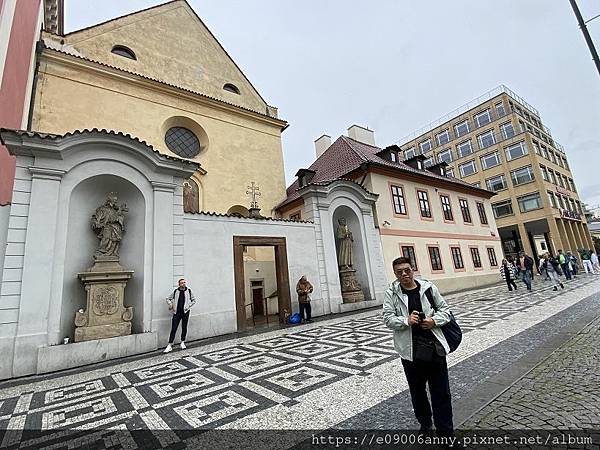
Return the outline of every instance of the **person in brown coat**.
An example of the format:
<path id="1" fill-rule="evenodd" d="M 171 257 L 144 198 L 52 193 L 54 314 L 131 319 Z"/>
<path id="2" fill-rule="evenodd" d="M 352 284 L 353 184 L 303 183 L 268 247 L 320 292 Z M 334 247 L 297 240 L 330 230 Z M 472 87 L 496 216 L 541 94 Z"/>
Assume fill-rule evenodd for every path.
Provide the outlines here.
<path id="1" fill-rule="evenodd" d="M 299 309 L 300 315 L 305 322 L 312 322 L 311 317 L 311 307 L 309 294 L 313 292 L 313 287 L 309 281 L 307 280 L 304 274 L 300 279 L 297 284 L 296 289 L 298 295 Z"/>

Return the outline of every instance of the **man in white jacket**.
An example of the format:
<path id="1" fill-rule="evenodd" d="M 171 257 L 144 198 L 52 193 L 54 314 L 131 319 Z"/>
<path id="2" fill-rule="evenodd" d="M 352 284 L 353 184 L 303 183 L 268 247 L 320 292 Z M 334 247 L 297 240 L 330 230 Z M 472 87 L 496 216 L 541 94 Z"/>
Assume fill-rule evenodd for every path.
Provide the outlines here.
<path id="1" fill-rule="evenodd" d="M 449 308 L 435 285 L 426 280 L 415 280 L 410 260 L 404 257 L 393 260 L 393 270 L 397 278 L 386 291 L 383 307 L 383 318 L 386 326 L 394 331 L 394 345 L 400 355 L 409 387 L 414 413 L 419 423 L 421 432 L 429 432 L 432 427 L 432 411 L 437 434 L 441 436 L 453 435 L 453 423 L 451 397 L 446 357 L 450 350 L 441 328 L 450 321 Z M 425 389 L 428 384 L 432 404 L 431 406 Z"/>
<path id="2" fill-rule="evenodd" d="M 180 345 L 181 349 L 186 349 L 185 341 L 187 332 L 187 327 L 190 314 L 190 309 L 195 305 L 196 301 L 195 297 L 191 289 L 186 286 L 186 280 L 182 278 L 178 282 L 178 287 L 166 300 L 170 311 L 173 315 L 170 335 L 168 344 L 163 353 L 167 353 L 172 351 L 172 347 L 180 321 L 182 325 L 181 337 L 181 341 Z"/>

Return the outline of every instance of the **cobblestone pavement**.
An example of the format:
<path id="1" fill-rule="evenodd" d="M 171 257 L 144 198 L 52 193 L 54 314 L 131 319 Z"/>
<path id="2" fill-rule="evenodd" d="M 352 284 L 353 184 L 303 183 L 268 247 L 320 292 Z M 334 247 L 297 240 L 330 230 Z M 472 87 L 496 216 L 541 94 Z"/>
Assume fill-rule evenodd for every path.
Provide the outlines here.
<path id="1" fill-rule="evenodd" d="M 551 354 L 503 393 L 463 424 L 463 429 L 498 429 L 502 430 L 519 429 L 577 429 L 600 430 L 600 316 L 599 316 L 574 337 Z"/>
<path id="2" fill-rule="evenodd" d="M 0 383 L 0 447 L 17 448 L 77 448 L 91 446 L 98 448 L 153 448 L 168 445 L 183 449 L 188 444 L 189 430 L 330 429 L 353 419 L 363 417 L 354 428 L 371 428 L 372 424 L 360 414 L 407 393 L 401 363 L 393 349 L 391 332 L 383 326 L 379 309 L 311 324 L 191 348 L 166 355 L 161 353 L 148 357 L 68 374 L 29 379 L 21 383 Z M 588 276 L 566 284 L 566 290 L 555 292 L 537 277 L 533 294 L 520 287 L 517 292 L 509 293 L 504 286 L 448 296 L 448 300 L 465 333 L 462 346 L 448 358 L 451 371 L 492 349 L 500 342 L 510 339 L 531 328 L 540 326 L 553 316 L 598 292 L 600 285 L 600 278 Z M 65 430 L 82 432 L 66 443 Z M 473 372 L 473 377 L 486 373 L 484 365 Z M 412 411 L 404 411 L 403 416 L 412 417 Z M 204 436 L 210 443 L 210 431 Z"/>

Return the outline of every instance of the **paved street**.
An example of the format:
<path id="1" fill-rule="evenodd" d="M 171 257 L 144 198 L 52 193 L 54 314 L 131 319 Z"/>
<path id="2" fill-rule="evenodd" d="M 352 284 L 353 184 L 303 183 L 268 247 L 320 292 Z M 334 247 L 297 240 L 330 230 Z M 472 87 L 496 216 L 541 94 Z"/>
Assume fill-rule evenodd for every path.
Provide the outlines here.
<path id="1" fill-rule="evenodd" d="M 206 345 L 192 345 L 188 350 L 133 359 L 69 373 L 0 383 L 0 443 L 7 448 L 155 448 L 161 446 L 182 448 L 213 444 L 225 431 L 192 432 L 188 430 L 297 430 L 278 434 L 279 444 L 265 443 L 255 448 L 274 448 L 306 443 L 312 433 L 298 430 L 373 430 L 412 429 L 416 427 L 399 358 L 393 350 L 390 330 L 384 327 L 378 310 Z M 582 329 L 586 317 L 600 310 L 600 277 L 582 276 L 557 293 L 536 277 L 534 293 L 527 293 L 521 284 L 516 294 L 507 292 L 505 285 L 446 297 L 466 335 L 460 348 L 448 357 L 456 423 L 473 428 L 507 426 L 538 427 L 531 414 L 515 414 L 535 400 L 550 417 L 541 425 L 552 427 L 554 423 L 567 427 L 566 417 L 577 421 L 571 425 L 598 425 L 598 360 L 598 321 L 565 347 L 568 358 L 555 354 L 486 407 L 504 385 L 495 379 L 503 376 L 505 385 L 515 383 L 517 371 L 507 378 L 506 372 L 521 365 L 525 355 L 540 354 L 549 341 L 566 330 Z M 584 409 L 587 400 L 596 404 L 595 409 Z M 471 415 L 484 406 L 477 416 Z M 263 438 L 274 437 L 265 432 Z"/>

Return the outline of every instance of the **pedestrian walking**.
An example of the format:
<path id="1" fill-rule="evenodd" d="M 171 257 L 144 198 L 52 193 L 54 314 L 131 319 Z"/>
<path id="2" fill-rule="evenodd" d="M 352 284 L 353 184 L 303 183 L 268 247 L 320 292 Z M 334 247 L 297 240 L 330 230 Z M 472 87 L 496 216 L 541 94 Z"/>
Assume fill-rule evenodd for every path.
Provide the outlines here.
<path id="1" fill-rule="evenodd" d="M 541 273 L 545 273 L 550 279 L 553 284 L 553 290 L 557 291 L 559 286 L 564 290 L 564 286 L 559 277 L 560 273 L 560 264 L 558 259 L 553 257 L 548 253 L 545 253 L 541 259 L 539 267 Z"/>
<path id="2" fill-rule="evenodd" d="M 571 272 L 573 277 L 576 277 L 578 273 L 579 269 L 579 263 L 577 257 L 575 257 L 569 250 L 567 253 L 567 260 L 569 264 L 569 268 Z"/>
<path id="3" fill-rule="evenodd" d="M 592 266 L 595 272 L 596 272 L 600 273 L 600 261 L 598 261 L 598 256 L 595 251 L 591 250 L 592 254 L 590 256 L 590 261 L 592 262 Z"/>
<path id="4" fill-rule="evenodd" d="M 595 274 L 595 270 L 593 266 L 593 264 L 591 260 L 591 251 L 587 250 L 583 250 L 581 254 L 583 268 L 586 274 L 590 273 Z"/>
<path id="5" fill-rule="evenodd" d="M 522 280 L 526 286 L 528 291 L 532 291 L 532 284 L 533 270 L 534 262 L 532 258 L 525 254 L 525 252 L 520 252 L 517 261 L 517 268 L 522 277 Z"/>
<path id="6" fill-rule="evenodd" d="M 562 250 L 558 250 L 558 258 L 557 258 L 565 276 L 567 280 L 571 280 L 572 279 L 572 275 L 570 270 L 569 267 L 568 261 L 565 255 Z"/>
<path id="7" fill-rule="evenodd" d="M 502 264 L 500 268 L 500 271 L 502 278 L 507 284 L 509 291 L 512 291 L 513 289 L 517 290 L 517 286 L 515 282 L 516 276 L 516 269 L 514 265 L 506 259 L 502 259 Z"/>
<path id="8" fill-rule="evenodd" d="M 188 322 L 190 314 L 190 309 L 195 305 L 196 301 L 195 297 L 191 289 L 186 284 L 186 280 L 182 278 L 178 282 L 178 287 L 166 300 L 170 311 L 172 314 L 172 321 L 170 334 L 168 344 L 164 350 L 164 353 L 168 353 L 172 351 L 172 346 L 174 342 L 176 333 L 181 321 L 181 336 L 180 349 L 186 349 L 185 341 L 186 339 Z"/>
<path id="9" fill-rule="evenodd" d="M 450 321 L 450 309 L 434 284 L 426 280 L 415 280 L 410 259 L 405 257 L 398 257 L 392 264 L 396 279 L 385 293 L 383 308 L 383 319 L 386 326 L 394 331 L 394 349 L 399 353 L 409 387 L 413 409 L 420 426 L 420 431 L 424 433 L 432 431 L 432 416 L 438 436 L 449 436 L 453 434 L 453 424 L 451 396 L 446 358 L 450 348 L 441 328 Z M 431 399 L 430 403 L 427 394 L 426 386 L 428 386 Z"/>
<path id="10" fill-rule="evenodd" d="M 305 275 L 303 275 L 298 282 L 296 287 L 296 291 L 298 296 L 299 308 L 299 312 L 302 320 L 309 323 L 312 322 L 311 315 L 311 310 L 310 295 L 313 291 L 313 287 L 309 281 L 307 280 Z"/>

